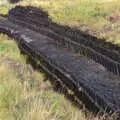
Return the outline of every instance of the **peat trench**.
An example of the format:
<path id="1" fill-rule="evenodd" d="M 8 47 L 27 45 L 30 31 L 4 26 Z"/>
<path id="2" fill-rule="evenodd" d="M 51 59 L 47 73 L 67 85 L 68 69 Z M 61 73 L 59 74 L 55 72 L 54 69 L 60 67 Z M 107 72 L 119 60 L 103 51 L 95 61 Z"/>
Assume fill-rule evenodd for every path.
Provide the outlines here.
<path id="1" fill-rule="evenodd" d="M 7 19 L 0 18 L 0 32 L 7 34 L 11 37 L 15 39 L 21 51 L 25 53 L 39 65 L 48 73 L 52 76 L 57 80 L 61 82 L 71 90 L 75 92 L 74 93 L 79 99 L 82 95 L 86 98 L 99 109 L 111 113 L 118 113 L 120 116 L 120 83 L 119 70 L 120 72 L 119 65 L 119 47 L 105 42 L 104 41 L 91 36 L 71 28 L 67 26 L 62 26 L 55 23 L 49 18 L 47 13 L 37 8 L 31 7 L 22 7 L 18 6 L 10 11 Z M 78 56 L 75 53 L 83 54 Z"/>
<path id="2" fill-rule="evenodd" d="M 40 9 L 32 7 L 25 7 L 17 6 L 16 8 L 12 9 L 9 13 L 9 20 L 14 23 L 16 23 L 22 26 L 38 32 L 49 37 L 52 37 L 59 46 L 61 45 L 63 48 L 63 46 L 69 50 L 71 50 L 76 53 L 81 54 L 87 57 L 92 59 L 97 62 L 101 64 L 105 67 L 110 71 L 119 76 L 120 76 L 120 47 L 116 45 L 114 45 L 108 42 L 105 42 L 105 40 L 96 38 L 97 37 L 92 36 L 74 28 L 69 28 L 71 27 L 67 26 L 60 25 L 54 22 L 49 18 L 47 13 Z"/>

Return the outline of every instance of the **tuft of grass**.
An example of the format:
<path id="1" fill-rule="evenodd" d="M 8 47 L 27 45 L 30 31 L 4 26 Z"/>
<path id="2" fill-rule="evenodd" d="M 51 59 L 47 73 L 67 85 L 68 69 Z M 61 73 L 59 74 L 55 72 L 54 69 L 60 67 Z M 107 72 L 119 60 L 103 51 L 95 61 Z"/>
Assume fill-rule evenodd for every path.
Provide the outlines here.
<path id="1" fill-rule="evenodd" d="M 6 15 L 12 7 L 12 5 L 7 3 L 3 3 L 5 4 L 0 4 L 0 14 Z"/>
<path id="2" fill-rule="evenodd" d="M 7 35 L 0 34 L 0 58 L 9 56 L 10 57 L 14 58 L 15 59 L 20 59 L 21 55 L 20 57 L 20 53 L 18 47 L 16 45 L 15 41 L 10 39 Z"/>

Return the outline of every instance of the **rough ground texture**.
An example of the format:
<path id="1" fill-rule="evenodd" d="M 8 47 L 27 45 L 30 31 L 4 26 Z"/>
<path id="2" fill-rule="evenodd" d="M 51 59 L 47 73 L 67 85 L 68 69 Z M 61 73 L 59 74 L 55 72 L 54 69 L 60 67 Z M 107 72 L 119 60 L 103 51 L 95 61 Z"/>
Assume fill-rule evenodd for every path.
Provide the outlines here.
<path id="1" fill-rule="evenodd" d="M 108 72 L 103 66 L 94 62 L 94 61 L 82 56 L 77 56 L 71 51 L 66 50 L 62 46 L 60 50 L 59 44 L 60 43 L 56 44 L 57 39 L 54 38 L 56 37 L 41 34 L 36 32 L 34 32 L 29 29 L 21 27 L 12 23 L 7 20 L 1 18 L 0 23 L 0 31 L 7 34 L 17 40 L 20 49 L 28 55 L 38 64 L 46 71 L 60 81 L 66 86 L 70 89 L 74 91 L 74 93 L 78 98 L 82 95 L 85 96 L 96 106 L 101 109 L 103 109 L 109 112 L 118 112 L 119 114 L 120 106 L 120 102 L 119 104 L 120 98 L 120 90 L 119 86 L 120 82 L 119 77 L 114 76 L 113 74 Z M 47 27 L 49 24 L 45 22 L 45 25 L 43 22 L 43 27 Z M 42 13 L 41 16 L 44 15 L 44 18 L 46 18 L 46 15 Z M 45 29 L 41 29 L 41 31 L 43 30 Z"/>
<path id="2" fill-rule="evenodd" d="M 9 20 L 13 22 L 21 25 L 31 29 L 54 39 L 55 39 L 55 43 L 56 42 L 70 50 L 76 52 L 74 53 L 82 54 L 92 59 L 101 64 L 105 67 L 110 71 L 117 75 L 120 75 L 120 63 L 119 59 L 120 54 L 120 50 L 119 46 L 113 44 L 108 42 L 105 42 L 105 40 L 99 39 L 83 32 L 76 29 L 71 28 L 67 26 L 65 26 L 59 25 L 53 22 L 52 21 L 49 17 L 48 19 L 48 14 L 42 10 L 41 10 L 37 8 L 28 6 L 29 7 L 23 7 L 17 6 L 16 8 L 12 9 L 9 13 Z M 35 17 L 37 19 L 32 19 Z"/>

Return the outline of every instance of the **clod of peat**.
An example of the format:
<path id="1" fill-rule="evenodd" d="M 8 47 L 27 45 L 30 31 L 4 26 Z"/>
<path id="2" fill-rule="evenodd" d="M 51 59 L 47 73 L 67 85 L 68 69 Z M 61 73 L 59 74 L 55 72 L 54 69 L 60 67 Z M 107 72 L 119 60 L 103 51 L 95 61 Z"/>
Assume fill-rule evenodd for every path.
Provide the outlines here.
<path id="1" fill-rule="evenodd" d="M 11 3 L 16 3 L 21 1 L 23 0 L 7 0 Z"/>
<path id="2" fill-rule="evenodd" d="M 43 10 L 42 9 L 30 6 L 24 7 L 20 6 L 16 6 L 16 7 L 10 10 L 9 13 L 8 18 L 11 22 L 19 24 L 21 26 L 26 27 L 32 30 L 45 35 L 46 36 L 51 37 L 56 40 L 57 43 L 58 41 L 60 45 L 63 46 L 72 51 L 75 53 L 81 54 L 88 57 L 88 58 L 92 59 L 98 63 L 102 64 L 108 70 L 116 75 L 120 76 L 120 47 L 109 42 L 105 42 L 105 40 L 104 39 L 100 39 L 84 32 L 70 27 L 66 25 L 61 25 L 54 22 L 49 18 L 48 13 Z M 37 19 L 32 19 L 35 18 Z"/>

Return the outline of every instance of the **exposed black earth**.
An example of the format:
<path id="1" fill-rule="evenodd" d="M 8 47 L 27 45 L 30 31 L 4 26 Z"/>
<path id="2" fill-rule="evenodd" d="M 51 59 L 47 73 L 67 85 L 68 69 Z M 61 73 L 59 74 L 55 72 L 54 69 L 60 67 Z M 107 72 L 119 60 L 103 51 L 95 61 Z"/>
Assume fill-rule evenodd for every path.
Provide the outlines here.
<path id="1" fill-rule="evenodd" d="M 23 0 L 7 0 L 11 3 L 16 3 L 21 1 Z"/>
<path id="2" fill-rule="evenodd" d="M 52 22 L 53 21 L 49 18 L 47 13 L 37 8 L 31 7 L 20 7 L 18 6 L 10 11 L 9 16 L 9 20 L 13 22 L 27 27 L 31 29 L 47 36 L 50 37 L 54 38 L 56 42 L 65 47 L 75 52 L 75 53 L 79 53 L 84 55 L 92 59 L 101 64 L 105 67 L 110 71 L 117 75 L 120 75 L 120 50 L 119 46 L 111 44 L 112 43 L 106 42 L 102 39 L 97 39 L 97 38 L 78 30 L 71 28 L 68 26 L 59 25 L 59 24 Z M 36 19 L 33 19 L 34 18 Z"/>
<path id="3" fill-rule="evenodd" d="M 28 55 L 32 59 L 45 70 L 48 74 L 52 75 L 55 79 L 62 82 L 66 86 L 73 91 L 75 95 L 79 98 L 83 95 L 87 99 L 98 108 L 110 113 L 118 113 L 120 116 L 120 76 L 119 78 L 120 72 L 120 65 L 119 60 L 120 48 L 117 46 L 110 44 L 112 43 L 107 43 L 103 40 L 98 39 L 94 37 L 77 30 L 71 28 L 67 26 L 58 25 L 57 23 L 52 22 L 47 13 L 37 8 L 31 7 L 22 7 L 18 6 L 10 11 L 8 19 L 0 18 L 0 32 L 7 34 L 11 37 L 15 39 L 21 51 Z M 78 56 L 75 54 L 77 53 L 81 54 Z"/>

